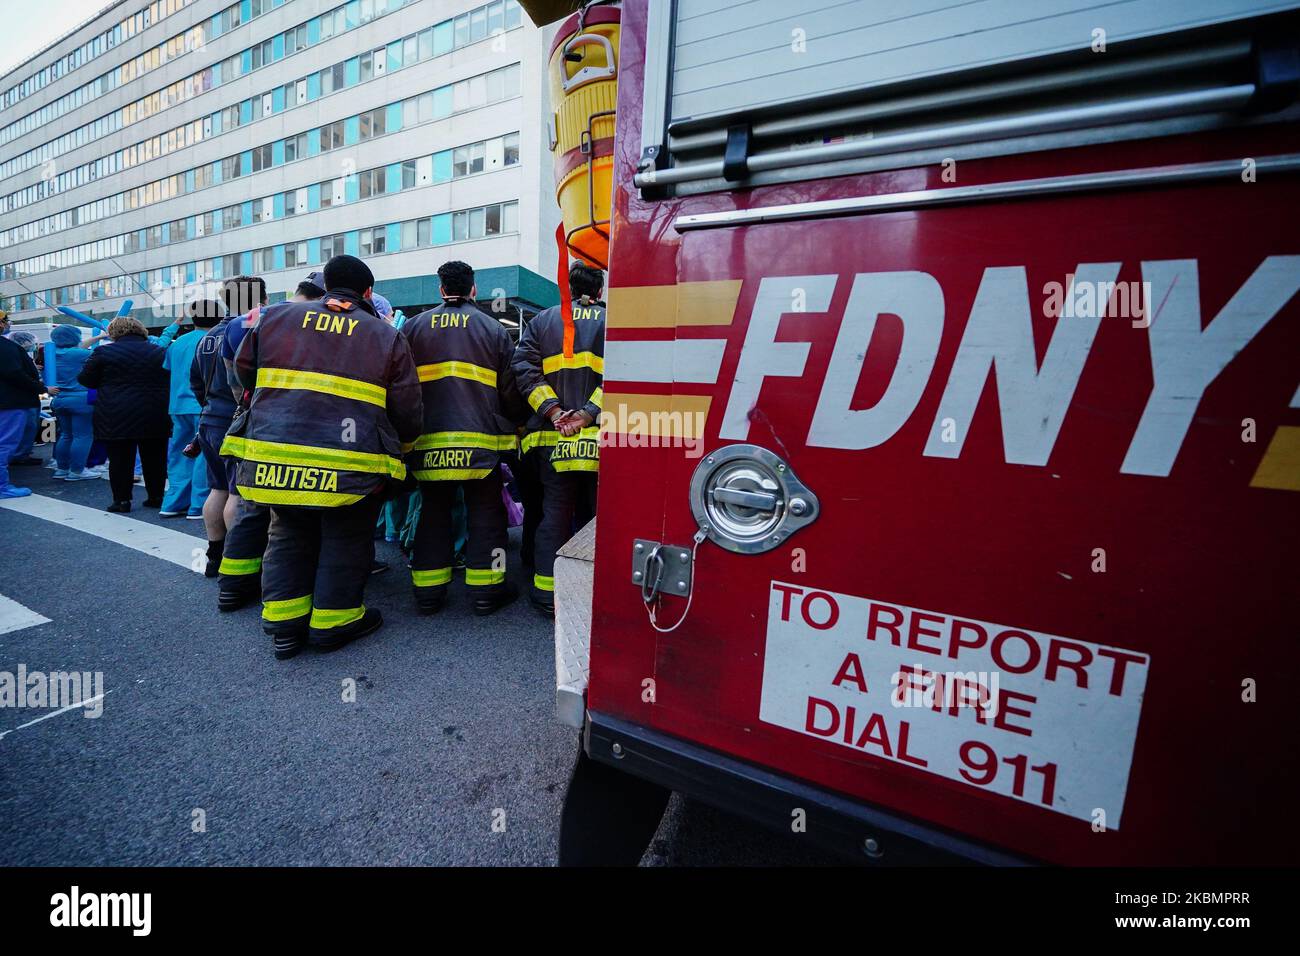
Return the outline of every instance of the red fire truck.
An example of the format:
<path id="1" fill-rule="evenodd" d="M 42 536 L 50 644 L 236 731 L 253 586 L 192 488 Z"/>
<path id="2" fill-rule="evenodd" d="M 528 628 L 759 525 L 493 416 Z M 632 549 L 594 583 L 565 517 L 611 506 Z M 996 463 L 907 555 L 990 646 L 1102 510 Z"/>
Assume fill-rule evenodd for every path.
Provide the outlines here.
<path id="1" fill-rule="evenodd" d="M 570 250 L 610 268 L 599 497 L 595 527 L 569 543 L 557 567 L 557 697 L 562 718 L 581 728 L 582 751 L 565 808 L 562 862 L 636 858 L 674 790 L 860 858 L 1115 865 L 1295 862 L 1297 759 L 1287 694 L 1297 673 L 1300 578 L 1300 307 L 1300 4 L 1292 0 L 906 0 L 891 4 L 829 0 L 624 0 L 563 19 L 555 36 L 557 171 Z M 537 22 L 561 21 L 572 4 L 525 3 Z M 616 81 L 613 116 L 592 90 Z"/>

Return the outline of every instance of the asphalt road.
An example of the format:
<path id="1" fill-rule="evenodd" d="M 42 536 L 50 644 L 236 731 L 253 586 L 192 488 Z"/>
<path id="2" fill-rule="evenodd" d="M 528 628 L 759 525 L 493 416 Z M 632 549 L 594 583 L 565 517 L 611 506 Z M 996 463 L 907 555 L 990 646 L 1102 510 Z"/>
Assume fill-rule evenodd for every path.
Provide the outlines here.
<path id="1" fill-rule="evenodd" d="M 414 615 L 402 554 L 381 541 L 377 550 L 394 570 L 371 580 L 366 605 L 385 610 L 383 630 L 337 653 L 275 662 L 255 608 L 224 615 L 215 611 L 215 582 L 171 562 L 20 511 L 0 509 L 0 593 L 51 620 L 0 635 L 0 672 L 67 670 L 103 672 L 106 697 L 97 720 L 75 710 L 21 727 L 46 711 L 0 707 L 0 865 L 554 865 L 560 810 L 577 741 L 553 716 L 553 653 L 550 628 L 523 600 L 490 618 L 473 617 L 457 582 L 451 607 L 433 619 Z M 642 865 L 785 865 L 831 863 L 788 836 L 768 832 L 720 811 L 675 796 Z M 107 481 L 56 482 L 43 467 L 14 468 L 14 479 L 42 495 L 100 509 L 109 502 Z M 144 492 L 137 485 L 134 519 L 203 539 L 202 522 L 163 518 L 139 507 Z M 510 572 L 518 573 L 517 535 L 512 534 Z M 343 701 L 348 680 L 356 682 L 355 702 Z"/>

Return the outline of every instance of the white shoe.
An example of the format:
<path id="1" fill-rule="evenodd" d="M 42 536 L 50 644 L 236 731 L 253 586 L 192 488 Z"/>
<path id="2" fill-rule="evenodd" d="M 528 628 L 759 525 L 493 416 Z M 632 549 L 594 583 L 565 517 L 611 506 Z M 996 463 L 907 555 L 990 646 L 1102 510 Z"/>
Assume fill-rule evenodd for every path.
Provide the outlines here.
<path id="1" fill-rule="evenodd" d="M 55 479 L 65 479 L 69 476 L 69 471 L 64 469 L 56 469 L 51 477 Z"/>
<path id="2" fill-rule="evenodd" d="M 84 470 L 80 472 L 70 472 L 63 477 L 68 481 L 75 481 L 96 479 L 100 476 L 88 470 Z"/>
<path id="3" fill-rule="evenodd" d="M 58 469 L 57 462 L 53 457 L 47 461 L 43 467 L 47 469 L 54 470 Z"/>

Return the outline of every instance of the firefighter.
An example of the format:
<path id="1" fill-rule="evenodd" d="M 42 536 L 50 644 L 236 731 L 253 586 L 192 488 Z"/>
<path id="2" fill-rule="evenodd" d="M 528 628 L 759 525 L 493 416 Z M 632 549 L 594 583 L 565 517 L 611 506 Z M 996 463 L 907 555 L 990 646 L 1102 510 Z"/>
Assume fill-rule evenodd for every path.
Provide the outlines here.
<path id="1" fill-rule="evenodd" d="M 232 426 L 230 439 L 240 455 L 237 489 L 247 500 L 271 508 L 270 534 L 262 571 L 263 627 L 273 637 L 276 658 L 292 657 L 306 644 L 332 651 L 379 628 L 383 615 L 363 605 L 364 589 L 374 557 L 373 531 L 385 491 L 407 474 L 401 452 L 420 435 L 422 416 L 420 386 L 406 341 L 375 313 L 370 302 L 374 280 L 368 265 L 353 256 L 332 257 L 323 270 L 326 292 L 323 300 L 279 303 L 264 310 L 258 322 L 245 333 L 234 362 L 239 383 L 253 393 L 245 420 Z"/>
<path id="2" fill-rule="evenodd" d="M 261 570 L 269 532 L 270 508 L 239 497 L 232 486 L 231 497 L 234 502 L 234 514 L 227 531 L 219 567 L 218 610 L 222 612 L 234 611 L 258 600 L 261 593 Z M 263 309 L 267 307 L 266 285 L 262 277 L 240 277 L 230 279 L 223 283 L 222 293 L 230 319 L 224 327 L 220 352 L 229 382 L 236 383 L 234 357 L 239 345 L 249 328 L 256 324 Z M 223 441 L 220 449 L 221 455 L 233 462 L 232 470 L 237 467 L 236 445 Z M 248 393 L 233 383 L 231 390 L 236 400 L 236 410 L 247 407 Z"/>
<path id="3" fill-rule="evenodd" d="M 553 569 L 556 551 L 574 532 L 575 518 L 579 528 L 594 516 L 599 444 L 597 421 L 601 411 L 605 309 L 599 298 L 605 281 L 601 270 L 577 261 L 569 270 L 573 320 L 572 355 L 565 355 L 565 329 L 561 307 L 552 307 L 538 314 L 524 330 L 515 354 L 514 369 L 519 388 L 533 410 L 522 445 L 524 456 L 540 478 L 543 496 L 542 517 L 535 534 L 534 574 L 530 600 L 545 616 L 554 617 Z"/>
<path id="4" fill-rule="evenodd" d="M 423 614 L 437 613 L 445 604 L 452 574 L 454 539 L 452 512 L 458 490 L 462 490 L 467 516 L 466 579 L 476 615 L 489 615 L 518 597 L 518 589 L 505 578 L 507 522 L 499 464 L 501 454 L 516 449 L 515 421 L 523 418 L 524 407 L 515 387 L 511 367 L 513 344 L 503 324 L 475 307 L 476 289 L 472 267 L 456 260 L 438 268 L 442 304 L 404 322 L 400 331 L 410 344 L 422 389 L 425 424 L 408 461 L 421 489 L 421 510 L 410 563 L 418 610 Z"/>

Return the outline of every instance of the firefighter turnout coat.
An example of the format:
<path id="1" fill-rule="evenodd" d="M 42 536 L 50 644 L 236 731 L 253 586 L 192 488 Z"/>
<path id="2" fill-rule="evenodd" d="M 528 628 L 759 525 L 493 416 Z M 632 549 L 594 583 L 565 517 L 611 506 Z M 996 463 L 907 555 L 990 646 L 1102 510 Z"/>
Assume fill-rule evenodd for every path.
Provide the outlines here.
<path id="1" fill-rule="evenodd" d="M 598 471 L 599 431 L 598 423 L 602 406 L 603 356 L 606 310 L 601 304 L 578 304 L 572 305 L 574 333 L 572 356 L 564 355 L 564 326 L 561 308 L 552 307 L 540 312 L 524 330 L 515 353 L 514 369 L 520 390 L 533 410 L 527 424 L 522 447 L 524 452 L 537 448 L 550 450 L 550 462 L 556 471 Z M 565 410 L 585 410 L 594 423 L 568 438 L 559 435 L 547 415 L 557 406 Z"/>
<path id="2" fill-rule="evenodd" d="M 422 418 L 420 387 L 408 347 L 396 331 L 377 315 L 368 301 L 347 291 L 331 291 L 320 301 L 280 303 L 263 309 L 259 321 L 246 333 L 233 362 L 241 385 L 253 392 L 245 428 L 234 427 L 222 450 L 241 459 L 237 484 L 239 495 L 257 504 L 324 508 L 345 506 L 384 489 L 389 480 L 405 478 L 403 451 L 419 435 Z"/>
<path id="3" fill-rule="evenodd" d="M 405 321 L 399 333 L 407 338 L 415 363 L 423 399 L 423 428 L 408 459 L 413 476 L 420 481 L 457 481 L 483 478 L 496 468 L 501 454 L 517 449 L 515 422 L 522 419 L 525 410 L 514 381 L 511 365 L 514 346 L 504 326 L 467 300 L 453 299 Z"/>

